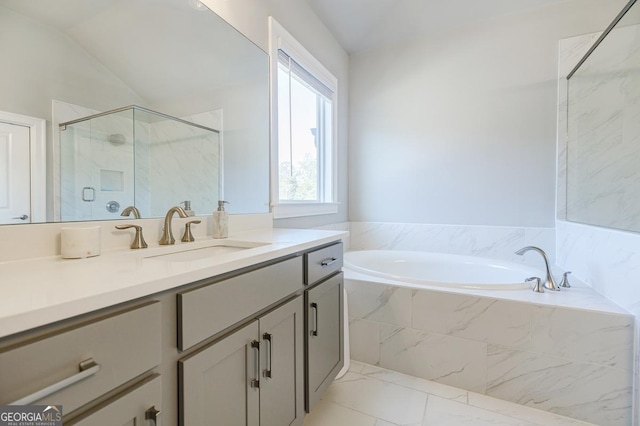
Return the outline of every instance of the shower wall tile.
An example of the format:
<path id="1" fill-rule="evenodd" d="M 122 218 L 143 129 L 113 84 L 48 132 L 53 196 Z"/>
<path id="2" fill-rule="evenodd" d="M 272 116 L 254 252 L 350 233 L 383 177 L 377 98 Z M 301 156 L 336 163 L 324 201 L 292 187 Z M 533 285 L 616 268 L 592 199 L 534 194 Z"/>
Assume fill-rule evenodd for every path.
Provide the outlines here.
<path id="1" fill-rule="evenodd" d="M 550 356 L 541 356 L 537 353 L 521 351 L 492 345 L 488 349 L 487 386 L 487 395 L 528 406 L 590 422 L 610 426 L 618 426 L 629 425 L 631 421 L 632 376 L 628 371 L 590 363 L 574 362 L 565 358 Z"/>
<path id="2" fill-rule="evenodd" d="M 622 315 L 595 314 L 591 312 L 571 309 L 563 309 L 544 307 L 537 307 L 534 314 L 532 337 L 532 350 L 539 353 L 554 355 L 569 359 L 595 363 L 606 366 L 615 367 L 631 372 L 633 371 L 634 317 Z"/>
<path id="3" fill-rule="evenodd" d="M 215 210 L 221 193 L 221 143 L 220 134 L 168 119 L 151 123 L 149 133 L 149 184 L 152 190 L 160 189 L 151 200 L 152 216 L 162 216 L 170 206 L 177 205 L 184 200 L 191 200 L 191 208 L 198 214 L 207 214 Z M 213 110 L 196 116 L 184 117 L 188 121 L 194 122 L 210 128 L 217 128 L 221 120 L 221 110 Z"/>
<path id="4" fill-rule="evenodd" d="M 444 384 L 478 392 L 484 393 L 486 382 L 486 359 L 487 347 L 485 343 L 423 331 L 386 325 L 380 325 L 380 357 L 379 366 Z"/>
<path id="5" fill-rule="evenodd" d="M 539 260 L 531 257 L 515 255 L 515 251 L 527 245 L 538 245 L 546 251 L 551 260 L 555 258 L 555 228 L 536 228 L 514 227 L 447 225 L 390 223 L 359 222 L 350 222 L 351 250 L 382 249 L 424 251 L 487 257 L 526 263 L 539 267 Z"/>
<path id="6" fill-rule="evenodd" d="M 421 291 L 415 291 L 413 297 L 413 318 L 412 327 L 416 329 L 434 332 L 488 343 L 497 344 L 523 349 L 529 349 L 531 345 L 531 322 L 534 307 L 530 304 L 520 303 L 489 298 L 437 292 Z"/>

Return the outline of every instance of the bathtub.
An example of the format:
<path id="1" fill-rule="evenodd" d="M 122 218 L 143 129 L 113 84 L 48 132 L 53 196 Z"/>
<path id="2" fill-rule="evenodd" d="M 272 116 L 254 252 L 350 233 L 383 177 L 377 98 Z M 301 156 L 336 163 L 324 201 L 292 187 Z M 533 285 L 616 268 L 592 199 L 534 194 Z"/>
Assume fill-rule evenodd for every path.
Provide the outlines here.
<path id="1" fill-rule="evenodd" d="M 346 269 L 370 276 L 402 282 L 410 286 L 421 286 L 425 285 L 442 287 L 493 290 L 517 290 L 531 288 L 533 284 L 525 282 L 526 277 L 539 277 L 544 278 L 545 272 L 517 263 L 486 258 L 439 253 L 389 250 L 366 250 L 360 251 L 346 252 L 344 259 L 344 265 Z"/>
<path id="2" fill-rule="evenodd" d="M 483 258 L 435 253 L 381 250 L 346 252 L 344 264 L 344 285 L 348 299 L 348 333 L 351 359 L 450 386 L 529 406 L 595 424 L 611 426 L 626 426 L 632 423 L 633 384 L 631 379 L 635 318 L 575 281 L 571 288 L 541 293 L 530 292 L 532 285 L 523 281 L 530 276 L 544 277 L 543 270 L 516 263 Z"/>

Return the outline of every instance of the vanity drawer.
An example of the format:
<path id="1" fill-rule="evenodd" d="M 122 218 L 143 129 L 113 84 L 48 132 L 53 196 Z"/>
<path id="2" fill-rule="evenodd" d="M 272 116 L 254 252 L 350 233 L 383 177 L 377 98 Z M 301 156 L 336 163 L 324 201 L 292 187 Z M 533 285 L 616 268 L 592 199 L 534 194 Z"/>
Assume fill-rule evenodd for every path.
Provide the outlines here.
<path id="1" fill-rule="evenodd" d="M 178 346 L 180 350 L 185 350 L 192 346 L 253 315 L 259 311 L 294 293 L 303 287 L 302 278 L 303 274 L 302 257 L 297 257 L 202 287 L 178 294 Z"/>
<path id="2" fill-rule="evenodd" d="M 305 254 L 305 284 L 310 285 L 340 270 L 343 265 L 343 243 L 338 243 L 333 245 Z"/>
<path id="3" fill-rule="evenodd" d="M 27 335 L 16 343 L 0 344 L 0 405 L 15 402 L 41 391 L 49 396 L 41 395 L 34 402 L 22 401 L 21 404 L 63 405 L 63 412 L 68 413 L 153 368 L 160 363 L 161 342 L 160 329 L 160 303 L 150 302 L 144 305 L 61 327 L 46 334 L 32 337 Z"/>

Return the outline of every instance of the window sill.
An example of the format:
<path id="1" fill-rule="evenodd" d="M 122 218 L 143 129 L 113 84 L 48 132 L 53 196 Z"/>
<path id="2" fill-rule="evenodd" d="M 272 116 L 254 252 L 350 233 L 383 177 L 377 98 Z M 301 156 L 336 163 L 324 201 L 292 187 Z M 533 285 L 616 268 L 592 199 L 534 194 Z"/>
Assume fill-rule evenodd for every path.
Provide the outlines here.
<path id="1" fill-rule="evenodd" d="M 282 203 L 273 205 L 273 213 L 274 219 L 291 218 L 296 217 L 335 214 L 338 212 L 338 203 L 329 203 L 301 202 L 299 203 Z"/>

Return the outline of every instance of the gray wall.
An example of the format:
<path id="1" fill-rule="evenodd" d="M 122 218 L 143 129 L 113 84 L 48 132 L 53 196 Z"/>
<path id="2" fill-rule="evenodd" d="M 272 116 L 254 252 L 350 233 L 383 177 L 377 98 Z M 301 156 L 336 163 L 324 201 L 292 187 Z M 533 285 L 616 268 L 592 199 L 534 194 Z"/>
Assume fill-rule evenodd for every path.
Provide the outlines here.
<path id="1" fill-rule="evenodd" d="M 556 161 L 557 47 L 560 38 L 604 29 L 625 4 L 626 0 L 574 0 L 526 13 L 488 21 L 438 38 L 420 39 L 351 56 L 350 76 L 349 220 L 357 221 L 401 222 L 482 225 L 554 227 Z"/>

